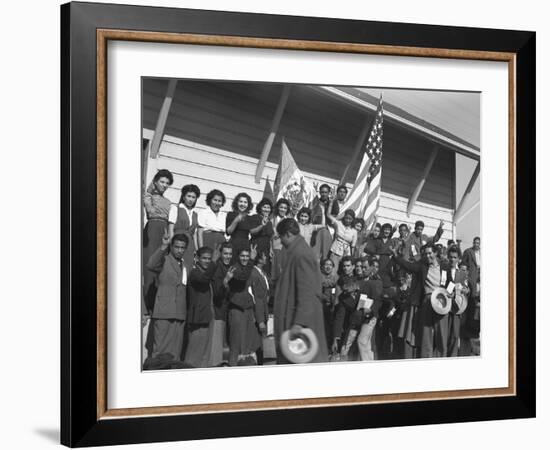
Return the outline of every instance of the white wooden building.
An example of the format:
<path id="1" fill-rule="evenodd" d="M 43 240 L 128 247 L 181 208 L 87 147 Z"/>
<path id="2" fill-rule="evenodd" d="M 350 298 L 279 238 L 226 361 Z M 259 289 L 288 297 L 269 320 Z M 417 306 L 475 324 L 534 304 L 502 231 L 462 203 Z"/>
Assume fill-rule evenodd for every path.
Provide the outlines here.
<path id="1" fill-rule="evenodd" d="M 476 164 L 480 160 L 479 139 L 479 94 L 435 93 L 414 91 L 292 85 L 260 183 L 255 183 L 255 171 L 283 92 L 282 84 L 182 80 L 144 79 L 142 119 L 143 131 L 143 173 L 147 184 L 158 169 L 169 169 L 174 175 L 174 184 L 166 195 L 174 202 L 178 202 L 181 186 L 191 183 L 198 185 L 201 191 L 198 207 L 204 208 L 206 193 L 213 188 L 221 189 L 227 196 L 226 211 L 237 193 L 245 191 L 257 202 L 263 197 L 267 182 L 273 184 L 284 138 L 298 166 L 313 182 L 337 185 L 355 152 L 362 130 L 369 127 L 376 108 L 379 93 L 383 92 L 385 113 L 381 203 L 378 215 L 380 222 L 413 222 L 420 219 L 426 223 L 426 233 L 434 233 L 440 220 L 445 220 L 443 242 L 456 236 L 453 218 L 458 205 L 464 201 L 456 195 L 456 154 L 469 158 Z M 360 163 L 361 154 L 351 169 L 347 179 L 351 186 Z M 409 200 L 415 191 L 419 194 L 410 216 L 406 213 Z M 432 153 L 436 156 L 430 168 L 426 167 Z"/>

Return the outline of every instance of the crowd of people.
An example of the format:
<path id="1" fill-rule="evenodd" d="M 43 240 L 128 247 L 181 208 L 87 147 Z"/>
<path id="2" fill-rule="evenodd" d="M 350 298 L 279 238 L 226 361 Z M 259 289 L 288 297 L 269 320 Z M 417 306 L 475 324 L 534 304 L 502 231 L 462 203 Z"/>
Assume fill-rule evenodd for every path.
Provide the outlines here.
<path id="1" fill-rule="evenodd" d="M 158 171 L 144 194 L 144 206 L 147 219 L 143 234 L 143 326 L 147 326 L 145 368 L 159 367 L 159 360 L 178 362 L 184 367 L 205 367 L 266 364 L 263 346 L 268 336 L 274 335 L 277 363 L 288 363 L 278 347 L 281 334 L 286 330 L 297 334 L 302 327 L 314 330 L 320 347 L 313 362 L 467 356 L 475 353 L 472 343 L 479 337 L 480 268 L 480 237 L 474 238 L 472 247 L 462 252 L 460 240 L 439 244 L 443 231 L 443 221 L 433 236 L 424 235 L 424 223 L 379 224 L 376 219 L 369 227 L 351 210 L 343 211 L 348 189 L 340 185 L 334 194 L 327 184 L 320 185 L 318 195 L 310 205 L 302 208 L 291 218 L 292 205 L 284 197 L 274 202 L 265 197 L 254 207 L 251 197 L 244 191 L 233 198 L 230 213 L 222 211 L 227 199 L 222 191 L 215 189 L 205 195 L 205 209 L 197 210 L 196 206 L 201 196 L 200 188 L 194 184 L 183 185 L 178 205 L 173 204 L 163 195 L 173 183 L 173 173 L 164 169 Z M 447 314 L 436 313 L 430 300 L 433 292 L 440 287 L 447 289 L 450 302 L 458 297 L 467 299 L 467 306 L 461 309 L 455 301 Z"/>

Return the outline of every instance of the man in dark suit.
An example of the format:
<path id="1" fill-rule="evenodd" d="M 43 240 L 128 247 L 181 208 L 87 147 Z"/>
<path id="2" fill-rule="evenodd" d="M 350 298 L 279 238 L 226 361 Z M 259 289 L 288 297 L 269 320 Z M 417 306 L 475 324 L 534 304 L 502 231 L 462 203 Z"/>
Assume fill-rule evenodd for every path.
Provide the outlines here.
<path id="1" fill-rule="evenodd" d="M 480 238 L 476 236 L 473 240 L 473 246 L 465 250 L 462 259 L 462 264 L 466 265 L 473 282 L 475 283 L 477 282 L 476 275 L 478 272 L 481 264 L 480 245 Z"/>
<path id="2" fill-rule="evenodd" d="M 320 349 L 312 362 L 326 362 L 328 358 L 328 352 L 325 335 L 321 289 L 321 275 L 316 257 L 313 250 L 301 235 L 298 223 L 293 219 L 287 218 L 278 223 L 277 230 L 284 248 L 282 271 L 276 287 L 274 305 L 274 326 L 276 345 L 279 345 L 281 336 L 284 331 L 290 329 L 291 335 L 300 331 L 302 327 L 310 328 L 316 335 Z M 280 352 L 277 352 L 278 362 L 283 363 L 287 362 Z"/>
<path id="3" fill-rule="evenodd" d="M 469 287 L 467 276 L 468 272 L 460 270 L 458 266 L 459 258 L 459 249 L 455 246 L 453 246 L 448 249 L 447 253 L 448 263 L 449 265 L 445 273 L 445 280 L 444 285 L 447 289 L 450 283 L 460 284 L 462 293 L 467 296 Z M 457 357 L 458 353 L 460 341 L 460 330 L 462 318 L 462 314 L 457 314 L 456 306 L 454 303 L 448 315 L 448 335 L 447 356 Z"/>
<path id="4" fill-rule="evenodd" d="M 152 325 L 153 341 L 152 358 L 164 353 L 171 353 L 175 360 L 180 360 L 182 351 L 187 306 L 186 295 L 187 273 L 183 259 L 189 240 L 185 234 L 175 234 L 171 240 L 166 233 L 162 239 L 162 245 L 151 256 L 147 264 L 147 269 L 157 274 L 158 278 L 158 288 L 152 315 Z"/>

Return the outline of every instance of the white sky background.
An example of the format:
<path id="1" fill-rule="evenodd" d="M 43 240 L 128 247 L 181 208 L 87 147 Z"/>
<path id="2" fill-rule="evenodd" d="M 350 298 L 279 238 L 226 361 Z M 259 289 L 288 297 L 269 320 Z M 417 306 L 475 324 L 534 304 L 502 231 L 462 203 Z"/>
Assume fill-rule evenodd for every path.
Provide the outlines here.
<path id="1" fill-rule="evenodd" d="M 462 92 L 398 89 L 376 88 L 359 88 L 360 90 L 377 97 L 382 93 L 385 101 L 456 136 L 477 147 L 480 147 L 480 92 Z M 462 250 L 470 247 L 474 237 L 481 235 L 480 212 L 480 206 L 473 207 L 480 199 L 480 178 L 479 176 L 462 210 L 462 218 L 456 225 L 456 234 L 455 239 L 462 239 Z M 478 162 L 456 153 L 456 201 L 458 205 Z M 439 151 L 448 151 L 446 148 Z"/>
<path id="2" fill-rule="evenodd" d="M 480 235 L 481 228 L 480 217 L 480 203 L 473 210 L 472 208 L 480 199 L 480 189 L 481 175 L 474 185 L 469 197 L 465 203 L 462 210 L 463 218 L 456 224 L 456 239 L 462 239 L 461 249 L 464 250 L 471 246 L 474 237 Z M 474 172 L 477 162 L 461 155 L 457 153 L 456 158 L 456 185 L 457 203 L 460 201 L 473 172 Z"/>

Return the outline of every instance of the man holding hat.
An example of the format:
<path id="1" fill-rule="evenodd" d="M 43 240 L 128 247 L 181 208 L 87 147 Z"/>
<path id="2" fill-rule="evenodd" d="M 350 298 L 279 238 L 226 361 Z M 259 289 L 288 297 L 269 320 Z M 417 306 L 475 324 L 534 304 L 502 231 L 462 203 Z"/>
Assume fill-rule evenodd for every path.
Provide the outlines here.
<path id="1" fill-rule="evenodd" d="M 445 279 L 443 282 L 446 289 L 452 283 L 457 286 L 466 301 L 469 290 L 467 277 L 468 271 L 462 271 L 458 268 L 459 252 L 457 246 L 453 246 L 448 249 L 447 254 L 449 266 L 445 274 Z M 447 356 L 456 357 L 458 354 L 460 339 L 460 331 L 462 315 L 467 304 L 460 307 L 454 303 L 448 315 L 448 352 Z"/>
<path id="2" fill-rule="evenodd" d="M 321 276 L 316 255 L 300 234 L 299 224 L 293 219 L 287 217 L 277 224 L 277 232 L 284 248 L 283 257 L 282 272 L 277 283 L 274 304 L 274 329 L 276 346 L 280 346 L 280 340 L 283 333 L 290 328 L 290 335 L 296 335 L 304 328 L 310 328 L 315 335 L 319 348 L 317 353 L 311 362 L 328 362 L 328 351 L 324 328 L 323 310 L 321 288 Z M 277 356 L 278 363 L 289 363 L 278 347 Z"/>
<path id="3" fill-rule="evenodd" d="M 411 304 L 418 305 L 417 315 L 412 320 L 414 329 L 418 326 L 416 340 L 420 342 L 420 358 L 441 357 L 447 355 L 448 320 L 447 316 L 438 314 L 434 311 L 431 302 L 432 292 L 441 286 L 441 269 L 439 265 L 433 244 L 427 244 L 421 248 L 422 260 L 411 262 L 398 255 L 397 249 L 392 248 L 395 260 L 404 269 L 413 273 L 413 281 L 411 287 Z M 416 308 L 411 311 L 416 312 Z"/>

